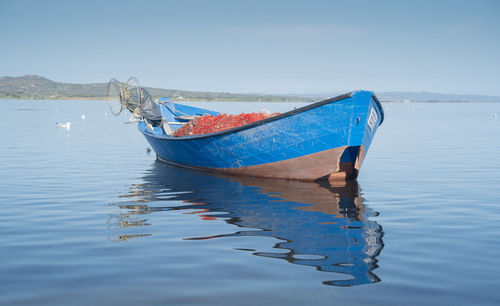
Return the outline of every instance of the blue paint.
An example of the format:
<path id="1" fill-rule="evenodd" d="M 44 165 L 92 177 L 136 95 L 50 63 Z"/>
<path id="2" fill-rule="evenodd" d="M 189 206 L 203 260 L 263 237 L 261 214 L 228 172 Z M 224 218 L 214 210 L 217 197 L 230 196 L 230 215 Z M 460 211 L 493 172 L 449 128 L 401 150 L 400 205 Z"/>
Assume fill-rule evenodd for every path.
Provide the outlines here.
<path id="1" fill-rule="evenodd" d="M 274 117 L 241 127 L 211 134 L 177 137 L 167 136 L 160 127 L 148 128 L 144 122 L 139 123 L 139 128 L 159 157 L 175 163 L 193 167 L 232 168 L 265 164 L 300 157 L 327 150 L 347 146 L 355 148 L 349 150 L 349 154 L 342 156 L 343 161 L 354 161 L 361 145 L 367 152 L 377 128 L 383 122 L 383 110 L 371 91 L 358 91 L 352 93 L 323 101 L 288 112 Z M 164 103 L 159 106 L 163 116 L 170 122 L 183 122 L 177 117 L 185 115 L 219 114 L 216 112 L 174 103 Z M 376 113 L 373 129 L 368 125 L 369 117 L 372 112 Z M 174 130 L 180 126 L 172 124 Z"/>

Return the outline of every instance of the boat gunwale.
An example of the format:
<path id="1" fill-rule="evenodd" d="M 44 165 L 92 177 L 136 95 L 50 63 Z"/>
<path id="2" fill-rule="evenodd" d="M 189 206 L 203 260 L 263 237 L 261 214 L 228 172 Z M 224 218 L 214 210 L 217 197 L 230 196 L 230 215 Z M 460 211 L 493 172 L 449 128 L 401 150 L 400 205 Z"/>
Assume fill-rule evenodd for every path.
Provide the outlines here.
<path id="1" fill-rule="evenodd" d="M 355 93 L 360 91 L 355 91 L 344 94 L 330 98 L 304 106 L 284 113 L 251 123 L 237 127 L 217 132 L 204 134 L 190 135 L 183 136 L 177 137 L 171 136 L 155 135 L 151 133 L 148 133 L 140 129 L 141 132 L 145 135 L 159 139 L 179 141 L 184 140 L 194 140 L 202 138 L 212 137 L 221 136 L 219 135 L 229 134 L 248 129 L 265 124 L 300 113 L 328 104 L 340 101 L 345 99 L 352 98 Z M 384 115 L 382 106 L 376 96 L 372 92 L 371 96 L 377 105 L 379 109 L 381 116 L 381 120 L 379 124 L 380 126 L 384 119 Z"/>

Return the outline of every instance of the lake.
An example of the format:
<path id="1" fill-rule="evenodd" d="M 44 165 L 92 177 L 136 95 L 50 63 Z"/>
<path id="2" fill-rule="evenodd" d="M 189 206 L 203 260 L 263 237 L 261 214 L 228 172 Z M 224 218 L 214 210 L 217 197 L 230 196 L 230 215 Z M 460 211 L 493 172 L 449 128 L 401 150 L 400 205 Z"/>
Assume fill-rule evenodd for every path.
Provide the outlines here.
<path id="1" fill-rule="evenodd" d="M 378 130 L 357 181 L 335 185 L 215 175 L 178 168 L 156 161 L 154 152 L 147 153 L 148 144 L 135 126 L 122 124 L 129 116 L 112 117 L 105 101 L 1 101 L 0 195 L 0 305 L 259 305 L 496 305 L 500 302 L 500 138 L 500 103 L 384 103 L 385 121 Z M 304 103 L 196 103 L 192 104 L 232 113 L 255 111 L 266 108 L 272 112 L 289 110 Z M 69 128 L 55 123 L 71 123 Z"/>

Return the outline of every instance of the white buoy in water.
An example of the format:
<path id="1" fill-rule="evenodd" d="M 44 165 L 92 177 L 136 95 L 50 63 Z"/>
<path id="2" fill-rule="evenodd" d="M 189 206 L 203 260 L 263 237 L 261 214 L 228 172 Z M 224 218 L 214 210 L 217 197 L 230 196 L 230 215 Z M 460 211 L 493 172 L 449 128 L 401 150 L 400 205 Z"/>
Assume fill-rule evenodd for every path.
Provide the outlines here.
<path id="1" fill-rule="evenodd" d="M 81 117 L 82 121 L 83 120 L 86 118 L 85 114 L 82 114 Z"/>
<path id="2" fill-rule="evenodd" d="M 497 118 L 497 113 L 494 113 L 493 116 L 495 118 Z"/>
<path id="3" fill-rule="evenodd" d="M 71 123 L 69 122 L 56 122 L 56 123 L 58 127 L 66 129 L 66 130 L 70 130 Z"/>

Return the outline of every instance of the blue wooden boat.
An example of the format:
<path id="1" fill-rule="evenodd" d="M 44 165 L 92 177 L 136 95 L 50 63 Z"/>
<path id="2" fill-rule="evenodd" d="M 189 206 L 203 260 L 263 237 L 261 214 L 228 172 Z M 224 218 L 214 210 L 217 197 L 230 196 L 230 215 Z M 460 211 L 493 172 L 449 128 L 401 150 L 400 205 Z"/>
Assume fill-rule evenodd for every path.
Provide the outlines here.
<path id="1" fill-rule="evenodd" d="M 195 116 L 210 114 L 217 116 L 218 112 L 170 102 L 161 102 L 158 106 L 161 113 L 163 124 L 152 124 L 147 120 L 139 122 L 138 127 L 156 153 L 159 160 L 185 167 L 237 175 L 291 179 L 310 181 L 323 180 L 337 181 L 355 179 L 379 125 L 383 122 L 384 116 L 382 106 L 374 94 L 368 91 L 356 91 L 322 101 L 253 123 L 223 131 L 209 134 L 174 137 L 169 134 Z"/>

